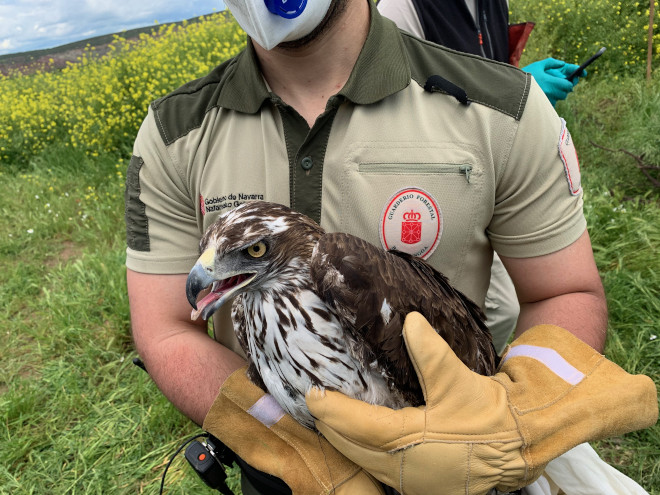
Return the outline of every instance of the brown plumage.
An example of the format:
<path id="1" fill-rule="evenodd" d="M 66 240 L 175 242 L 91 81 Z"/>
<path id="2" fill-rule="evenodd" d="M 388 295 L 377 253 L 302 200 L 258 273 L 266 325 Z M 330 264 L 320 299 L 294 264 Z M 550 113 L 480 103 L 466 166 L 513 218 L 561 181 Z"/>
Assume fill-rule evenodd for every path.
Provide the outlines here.
<path id="1" fill-rule="evenodd" d="M 309 387 L 314 386 L 341 391 L 356 398 L 396 408 L 424 403 L 422 393 L 404 344 L 401 330 L 405 316 L 413 310 L 422 313 L 468 367 L 481 374 L 493 374 L 496 358 L 490 335 L 479 307 L 450 285 L 447 279 L 423 260 L 401 253 L 387 252 L 357 237 L 341 233 L 326 233 L 309 218 L 281 205 L 264 202 L 249 202 L 220 217 L 205 234 L 200 243 L 202 255 L 188 277 L 187 297 L 195 309 L 193 316 L 207 318 L 229 298 L 233 296 L 232 317 L 237 337 L 249 361 L 249 378 L 272 394 L 284 409 L 305 425 L 312 426 L 313 421 L 305 405 L 304 396 Z M 212 291 L 197 303 L 198 292 L 210 285 Z"/>

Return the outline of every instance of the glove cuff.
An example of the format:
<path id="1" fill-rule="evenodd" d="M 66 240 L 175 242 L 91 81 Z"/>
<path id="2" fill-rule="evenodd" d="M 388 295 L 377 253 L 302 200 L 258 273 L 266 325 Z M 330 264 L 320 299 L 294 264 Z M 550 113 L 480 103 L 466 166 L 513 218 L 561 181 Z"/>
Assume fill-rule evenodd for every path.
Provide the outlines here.
<path id="1" fill-rule="evenodd" d="M 631 375 L 570 333 L 562 328 L 550 325 L 539 325 L 528 330 L 514 342 L 502 359 L 501 372 L 492 377 L 505 387 L 512 412 L 524 439 L 523 456 L 528 468 L 528 474 L 524 482 L 529 483 L 539 476 L 548 462 L 581 443 L 619 435 L 651 426 L 658 420 L 657 392 L 653 381 L 645 375 Z"/>
<path id="2" fill-rule="evenodd" d="M 360 473 L 362 469 L 341 454 L 316 432 L 304 427 L 283 411 L 271 396 L 248 380 L 245 367 L 236 371 L 225 380 L 211 408 L 204 419 L 203 428 L 215 436 L 254 468 L 282 479 L 292 490 L 294 494 L 322 494 L 329 493 Z"/>

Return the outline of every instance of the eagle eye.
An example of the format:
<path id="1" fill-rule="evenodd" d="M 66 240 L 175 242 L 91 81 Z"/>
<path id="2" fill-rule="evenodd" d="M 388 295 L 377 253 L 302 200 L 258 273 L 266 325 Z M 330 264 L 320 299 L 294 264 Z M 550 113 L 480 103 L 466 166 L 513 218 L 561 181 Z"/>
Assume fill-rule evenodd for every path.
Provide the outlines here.
<path id="1" fill-rule="evenodd" d="M 248 247 L 246 250 L 249 255 L 254 258 L 259 258 L 265 255 L 267 248 L 266 244 L 262 241 L 260 241 Z"/>

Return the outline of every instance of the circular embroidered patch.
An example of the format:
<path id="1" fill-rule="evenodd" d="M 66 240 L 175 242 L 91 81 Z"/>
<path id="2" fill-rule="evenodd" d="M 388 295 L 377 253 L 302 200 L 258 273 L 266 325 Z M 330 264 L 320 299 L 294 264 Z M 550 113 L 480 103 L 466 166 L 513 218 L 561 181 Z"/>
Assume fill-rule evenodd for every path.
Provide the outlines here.
<path id="1" fill-rule="evenodd" d="M 443 225 L 442 213 L 435 200 L 430 194 L 420 188 L 406 188 L 395 193 L 386 204 L 382 214 L 379 229 L 380 237 L 383 248 L 387 250 L 394 249 L 425 259 L 429 257 L 436 248 L 442 235 Z"/>

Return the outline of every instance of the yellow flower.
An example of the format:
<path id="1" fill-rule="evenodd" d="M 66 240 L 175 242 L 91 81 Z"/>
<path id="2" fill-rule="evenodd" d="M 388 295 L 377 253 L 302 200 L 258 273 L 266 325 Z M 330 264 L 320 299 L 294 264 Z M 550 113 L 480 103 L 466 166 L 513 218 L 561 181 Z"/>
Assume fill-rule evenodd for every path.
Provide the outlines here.
<path id="1" fill-rule="evenodd" d="M 48 143 L 61 142 L 64 146 L 82 149 L 88 155 L 97 156 L 102 152 L 117 150 L 130 144 L 140 125 L 150 101 L 174 89 L 190 79 L 203 76 L 210 68 L 237 54 L 244 44 L 244 39 L 239 43 L 233 41 L 240 29 L 236 23 L 224 21 L 224 14 L 218 14 L 212 22 L 189 23 L 184 27 L 162 26 L 152 35 L 141 36 L 139 40 L 126 40 L 120 36 L 114 35 L 109 54 L 101 57 L 82 55 L 77 63 L 70 63 L 59 72 L 36 72 L 31 75 L 0 76 L 0 151 L 11 150 L 17 160 L 41 151 Z M 228 47 L 221 54 L 211 53 L 211 48 L 217 44 Z M 0 160 L 8 160 L 8 154 L 2 153 Z M 203 53 L 202 43 L 207 45 Z"/>

